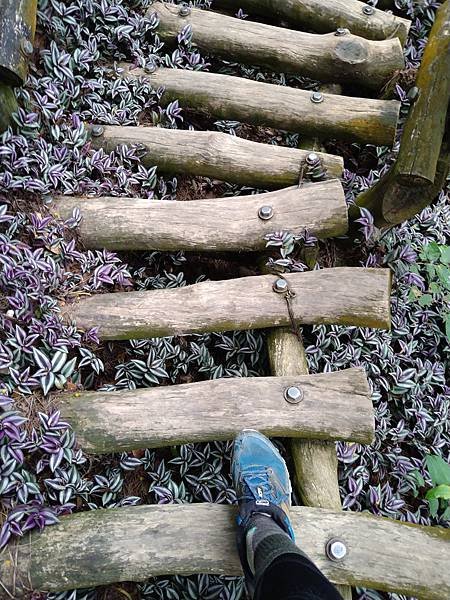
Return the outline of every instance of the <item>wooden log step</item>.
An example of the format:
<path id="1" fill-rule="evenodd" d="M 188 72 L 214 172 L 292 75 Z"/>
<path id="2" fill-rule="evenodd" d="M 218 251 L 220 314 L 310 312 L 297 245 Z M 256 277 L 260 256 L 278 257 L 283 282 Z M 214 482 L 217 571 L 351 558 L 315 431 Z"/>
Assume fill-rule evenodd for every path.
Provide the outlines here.
<path id="1" fill-rule="evenodd" d="M 143 581 L 152 576 L 206 573 L 231 576 L 242 574 L 236 547 L 236 507 L 214 504 L 179 504 L 144 506 L 89 511 L 62 517 L 60 523 L 25 537 L 18 546 L 11 545 L 0 557 L 0 580 L 14 598 L 23 598 L 29 588 L 54 592 L 77 588 L 88 588 L 124 581 Z M 291 511 L 291 519 L 299 545 L 332 582 L 388 591 L 429 600 L 441 600 L 450 597 L 450 571 L 447 567 L 450 544 L 450 530 L 408 524 L 367 514 L 306 507 L 294 507 Z M 347 556 L 340 562 L 333 562 L 326 557 L 326 544 L 333 538 L 341 539 L 347 547 Z"/>
<path id="2" fill-rule="evenodd" d="M 89 248 L 107 248 L 113 250 L 149 250 L 172 251 L 182 250 L 205 251 L 252 251 L 263 250 L 266 244 L 265 237 L 268 233 L 287 230 L 295 234 L 302 234 L 306 229 L 320 239 L 342 235 L 348 230 L 347 209 L 343 189 L 339 180 L 329 180 L 322 182 L 287 188 L 278 191 L 255 195 L 184 202 L 163 201 L 134 198 L 103 197 L 99 198 L 61 196 L 54 198 L 51 207 L 53 213 L 65 219 L 69 218 L 76 207 L 80 210 L 82 217 L 79 232 L 84 245 Z M 261 219 L 259 211 L 265 207 L 272 208 L 273 217 L 268 220 Z"/>
<path id="3" fill-rule="evenodd" d="M 383 100 L 351 97 L 304 90 L 254 81 L 239 77 L 188 70 L 166 69 L 159 69 L 150 74 L 131 65 L 123 65 L 125 69 L 124 77 L 145 78 L 155 88 L 164 87 L 165 91 L 163 102 L 179 99 L 182 105 L 205 110 L 217 118 L 241 121 L 256 125 L 262 125 L 324 139 L 334 138 L 380 145 L 389 145 L 393 144 L 401 103 L 395 100 Z M 312 101 L 317 97 L 319 102 Z"/>
<path id="4" fill-rule="evenodd" d="M 254 329 L 290 325 L 290 320 L 284 295 L 273 291 L 273 286 L 278 277 L 273 274 L 222 281 L 207 281 L 176 289 L 160 289 L 149 291 L 102 294 L 92 296 L 62 307 L 63 318 L 69 322 L 75 321 L 80 329 L 99 328 L 99 337 L 104 340 L 139 339 L 208 332 Z M 295 321 L 305 324 L 338 324 L 385 328 L 390 328 L 390 297 L 391 277 L 389 269 L 352 268 L 340 267 L 285 275 L 285 279 L 295 296 L 290 300 Z"/>
<path id="5" fill-rule="evenodd" d="M 221 7 L 228 11 L 236 11 L 240 8 L 247 12 L 269 18 L 277 17 L 291 26 L 321 32 L 330 32 L 340 28 L 347 28 L 354 34 L 373 40 L 379 40 L 398 37 L 403 45 L 406 41 L 411 24 L 409 20 L 367 6 L 358 0 L 297 0 L 289 0 L 281 2 L 277 0 L 214 0 L 214 7 Z"/>
<path id="6" fill-rule="evenodd" d="M 361 443 L 372 443 L 374 436 L 374 417 L 369 388 L 364 370 L 356 368 L 333 373 L 290 377 L 228 378 L 202 382 L 115 392 L 81 392 L 59 397 L 61 413 L 74 429 L 79 445 L 86 451 L 92 453 L 108 453 L 197 442 L 232 439 L 245 427 L 256 429 L 270 436 L 295 437 L 332 440 L 348 440 Z M 291 404 L 285 400 L 284 393 L 291 386 L 299 388 L 304 395 L 300 404 Z"/>
<path id="7" fill-rule="evenodd" d="M 325 35 L 312 34 L 230 17 L 211 11 L 192 8 L 188 16 L 180 15 L 179 6 L 157 2 L 151 6 L 151 12 L 156 11 L 159 18 L 158 33 L 163 40 L 168 42 L 175 41 L 179 33 L 188 22 L 192 26 L 194 44 L 204 51 L 229 61 L 234 61 L 245 64 L 258 65 L 271 70 L 305 76 L 326 82 L 339 82 L 350 83 L 374 89 L 380 89 L 390 80 L 396 71 L 403 69 L 405 64 L 401 44 L 398 38 L 380 41 L 372 41 L 347 33 L 338 36 L 333 33 Z"/>
<path id="8" fill-rule="evenodd" d="M 87 128 L 96 133 L 91 137 L 93 148 L 103 148 L 109 153 L 119 145 L 128 145 L 137 144 L 142 150 L 142 163 L 149 167 L 155 165 L 162 171 L 170 173 L 203 176 L 254 187 L 269 188 L 279 188 L 298 184 L 300 173 L 310 152 L 305 150 L 255 142 L 219 132 L 164 129 L 157 127 L 107 126 L 91 126 Z M 343 159 L 337 156 L 321 153 L 316 153 L 321 160 L 329 178 L 340 178 L 343 171 Z"/>

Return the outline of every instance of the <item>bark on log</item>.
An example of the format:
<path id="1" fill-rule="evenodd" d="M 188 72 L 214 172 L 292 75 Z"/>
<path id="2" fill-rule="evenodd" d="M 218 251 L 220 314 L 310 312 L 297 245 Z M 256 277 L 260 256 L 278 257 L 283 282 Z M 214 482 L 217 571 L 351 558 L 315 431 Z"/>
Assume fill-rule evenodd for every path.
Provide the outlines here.
<path id="1" fill-rule="evenodd" d="M 99 198 L 59 196 L 55 198 L 50 207 L 54 214 L 65 219 L 69 218 L 75 208 L 79 209 L 82 217 L 79 232 L 84 245 L 89 248 L 107 248 L 111 250 L 149 250 L 172 251 L 182 250 L 203 251 L 253 251 L 262 250 L 266 247 L 265 236 L 270 233 L 288 230 L 296 234 L 302 234 L 306 229 L 319 238 L 327 238 L 345 234 L 348 228 L 346 203 L 341 183 L 337 179 L 318 183 L 286 188 L 278 191 L 255 195 L 184 202 L 165 201 L 131 198 L 103 197 Z M 258 215 L 259 208 L 271 205 L 274 215 L 270 220 L 262 220 Z"/>
<path id="2" fill-rule="evenodd" d="M 74 304 L 64 306 L 62 311 L 65 321 L 75 321 L 80 329 L 99 328 L 99 337 L 104 340 L 137 339 L 208 332 L 254 329 L 289 325 L 290 321 L 284 296 L 273 291 L 272 287 L 277 277 L 272 275 L 265 275 L 222 281 L 208 281 L 177 289 L 159 289 L 146 292 L 112 293 L 91 296 Z M 390 328 L 390 289 L 391 277 L 389 269 L 343 268 L 334 268 L 286 275 L 285 278 L 295 296 L 291 301 L 294 318 L 299 322 L 306 324 L 318 323 L 352 325 L 385 328 Z"/>
<path id="3" fill-rule="evenodd" d="M 0 83 L 0 133 L 7 129 L 7 128 L 12 122 L 12 114 L 18 110 L 18 106 L 16 98 L 13 90 L 10 86 Z"/>
<path id="4" fill-rule="evenodd" d="M 334 442 L 321 441 L 317 440 L 290 439 L 290 450 L 293 458 L 295 470 L 295 486 L 303 503 L 307 506 L 341 510 L 341 502 L 337 474 L 337 458 Z M 304 348 L 302 342 L 291 330 L 280 328 L 271 330 L 268 337 L 268 352 L 272 375 L 281 377 L 290 376 L 308 376 L 308 366 Z M 351 587 L 347 586 L 338 586 L 339 591 L 344 600 L 351 600 L 352 596 Z M 369 396 L 370 407 L 373 413 L 371 401 Z M 338 407 L 334 405 L 335 415 Z"/>
<path id="5" fill-rule="evenodd" d="M 4 83 L 13 86 L 22 86 L 27 76 L 29 59 L 33 51 L 33 44 L 36 25 L 37 0 L 0 0 L 0 80 Z"/>
<path id="6" fill-rule="evenodd" d="M 228 378 L 196 383 L 158 387 L 116 392 L 83 392 L 61 396 L 56 399 L 63 415 L 75 431 L 79 445 L 86 451 L 92 453 L 107 453 L 207 441 L 232 439 L 245 427 L 256 429 L 270 436 L 278 436 L 349 440 L 361 443 L 371 443 L 374 438 L 374 417 L 367 380 L 363 369 L 349 369 L 344 371 L 328 374 L 284 377 Z M 289 404 L 284 397 L 284 391 L 291 386 L 299 386 L 305 396 L 298 405 Z"/>
<path id="7" fill-rule="evenodd" d="M 185 17 L 180 15 L 178 6 L 157 2 L 152 5 L 150 12 L 157 12 L 159 19 L 158 33 L 163 40 L 169 42 L 176 40 L 179 33 L 188 22 L 192 26 L 193 42 L 204 51 L 229 61 L 234 61 L 245 64 L 258 65 L 271 70 L 305 76 L 327 82 L 346 82 L 378 90 L 390 80 L 396 71 L 404 68 L 404 60 L 401 43 L 397 38 L 380 41 L 372 41 L 350 34 L 337 36 L 333 33 L 322 35 L 301 32 L 245 20 L 238 19 L 214 12 L 192 8 L 190 14 Z"/>
<path id="8" fill-rule="evenodd" d="M 210 573 L 225 575 L 242 575 L 235 539 L 235 507 L 212 504 L 184 504 L 186 505 L 144 506 L 89 511 L 62 517 L 60 523 L 25 537 L 18 546 L 10 545 L 0 556 L 0 580 L 14 598 L 23 598 L 27 587 L 54 592 L 77 588 L 89 588 L 121 581 L 143 581 L 154 575 Z M 413 525 L 366 514 L 296 506 L 290 513 L 299 545 L 332 582 L 388 591 L 429 600 L 441 600 L 450 596 L 450 571 L 447 566 L 450 543 L 450 531 L 442 528 Z M 331 538 L 341 539 L 349 550 L 343 562 L 333 562 L 326 557 L 325 546 Z"/>
<path id="9" fill-rule="evenodd" d="M 450 76 L 449 68 L 450 60 L 450 1 L 447 0 L 438 11 L 417 77 L 419 95 L 408 116 L 404 129 L 397 161 L 383 178 L 373 187 L 359 195 L 356 201 L 356 205 L 368 208 L 374 214 L 376 226 L 383 227 L 399 223 L 412 217 L 434 200 L 444 185 L 450 170 Z M 352 209 L 350 214 L 353 218 L 358 210 Z"/>
<path id="10" fill-rule="evenodd" d="M 331 32 L 340 27 L 349 29 L 352 33 L 369 39 L 376 40 L 398 37 L 403 45 L 406 41 L 411 24 L 409 20 L 375 9 L 372 14 L 366 14 L 366 5 L 357 0 L 297 0 L 225 0 L 215 0 L 214 5 L 229 10 L 237 11 L 240 7 L 250 13 L 270 18 L 277 16 L 291 26 L 308 29 L 319 32 Z"/>
<path id="11" fill-rule="evenodd" d="M 254 142 L 219 132 L 163 129 L 158 127 L 104 126 L 102 135 L 92 138 L 92 143 L 95 148 L 103 148 L 109 153 L 119 145 L 140 144 L 144 153 L 142 161 L 145 166 L 156 166 L 164 172 L 209 177 L 254 187 L 269 188 L 279 188 L 297 184 L 302 166 L 309 152 L 304 150 Z M 340 178 L 343 170 L 343 159 L 337 156 L 318 153 L 326 169 L 328 178 Z"/>
<path id="12" fill-rule="evenodd" d="M 326 139 L 334 138 L 380 145 L 391 145 L 394 141 L 400 106 L 399 101 L 349 97 L 322 93 L 323 101 L 319 103 L 311 102 L 313 92 L 218 74 L 174 69 L 159 69 L 150 75 L 141 69 L 129 69 L 130 65 L 126 65 L 124 76 L 128 77 L 143 78 L 152 84 L 154 88 L 164 87 L 165 91 L 163 98 L 166 103 L 178 98 L 182 105 L 205 110 L 217 118 L 242 121 L 255 125 L 262 125 Z"/>

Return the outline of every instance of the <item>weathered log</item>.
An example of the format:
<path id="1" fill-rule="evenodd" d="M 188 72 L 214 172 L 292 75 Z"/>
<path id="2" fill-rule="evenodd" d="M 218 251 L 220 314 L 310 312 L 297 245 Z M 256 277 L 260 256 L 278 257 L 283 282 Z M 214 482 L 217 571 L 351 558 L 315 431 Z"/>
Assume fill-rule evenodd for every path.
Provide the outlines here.
<path id="1" fill-rule="evenodd" d="M 313 102 L 314 92 L 259 82 L 232 76 L 194 71 L 170 69 L 159 69 L 150 75 L 141 69 L 130 69 L 126 66 L 125 76 L 147 79 L 155 88 L 164 87 L 165 91 L 163 98 L 165 103 L 178 98 L 182 105 L 205 110 L 217 118 L 241 121 L 256 125 L 264 125 L 278 129 L 297 132 L 326 139 L 335 138 L 389 146 L 394 141 L 400 106 L 399 101 L 348 97 L 319 93 L 322 100 L 318 103 Z"/>
<path id="2" fill-rule="evenodd" d="M 349 440 L 362 443 L 372 443 L 374 436 L 374 417 L 367 380 L 363 369 L 349 369 L 344 371 L 328 374 L 284 377 L 228 378 L 196 383 L 114 392 L 83 392 L 60 396 L 57 400 L 63 416 L 71 425 L 83 450 L 92 453 L 105 453 L 207 441 L 232 439 L 245 427 L 251 427 L 272 436 L 278 436 Z M 284 393 L 291 386 L 298 386 L 303 393 L 303 400 L 294 406 L 285 400 Z"/>
<path id="3" fill-rule="evenodd" d="M 203 573 L 242 575 L 235 539 L 235 507 L 213 504 L 185 504 L 144 506 L 89 511 L 62 517 L 60 523 L 47 528 L 42 532 L 24 536 L 18 546 L 10 545 L 0 557 L 0 580 L 13 598 L 23 598 L 28 587 L 55 592 L 77 588 L 89 588 L 121 581 L 145 581 L 149 576 Z M 450 571 L 447 567 L 450 544 L 450 531 L 442 528 L 413 525 L 366 514 L 296 506 L 290 513 L 299 545 L 332 582 L 389 591 L 430 600 L 442 600 L 450 596 Z M 349 550 L 343 562 L 333 562 L 326 557 L 325 549 L 328 541 L 333 538 L 341 539 Z"/>
<path id="4" fill-rule="evenodd" d="M 417 77 L 418 97 L 412 107 L 407 119 L 402 136 L 398 158 L 386 175 L 373 187 L 359 195 L 356 201 L 357 205 L 368 208 L 374 214 L 376 224 L 381 227 L 399 223 L 410 218 L 432 202 L 443 186 L 450 170 L 450 110 L 448 109 L 450 100 L 450 1 L 447 0 L 438 11 Z M 350 214 L 355 215 L 355 210 Z"/>
<path id="5" fill-rule="evenodd" d="M 339 510 L 341 505 L 337 474 L 337 457 L 334 443 L 325 441 L 298 439 L 290 439 L 290 449 L 295 469 L 295 486 L 304 505 Z M 299 337 L 292 330 L 281 328 L 271 330 L 268 337 L 268 353 L 272 375 L 283 377 L 288 376 L 295 377 L 308 375 L 308 366 L 303 344 Z M 345 586 L 339 586 L 339 591 L 344 600 L 352 600 L 351 587 Z M 338 410 L 333 401 L 335 415 Z"/>
<path id="6" fill-rule="evenodd" d="M 337 179 L 319 183 L 287 188 L 278 191 L 255 195 L 184 202 L 163 201 L 133 198 L 103 197 L 99 198 L 59 196 L 51 204 L 52 213 L 67 219 L 77 207 L 83 217 L 78 231 L 85 246 L 91 248 L 107 248 L 113 250 L 139 250 L 148 249 L 164 251 L 188 250 L 199 251 L 231 251 L 244 250 L 251 251 L 262 250 L 266 247 L 265 236 L 269 233 L 288 230 L 296 234 L 304 233 L 305 229 L 321 238 L 343 235 L 348 229 L 346 203 L 341 183 Z M 260 218 L 259 210 L 264 207 L 272 207 L 273 217 L 266 220 Z"/>
<path id="7" fill-rule="evenodd" d="M 194 333 L 254 329 L 288 325 L 290 320 L 284 296 L 272 290 L 276 278 L 273 274 L 222 281 L 209 281 L 175 289 L 159 289 L 145 292 L 112 293 L 91 296 L 73 304 L 61 307 L 65 321 L 75 321 L 80 329 L 99 328 L 99 337 L 104 340 L 137 339 Z M 293 314 L 296 321 L 306 324 L 318 323 L 352 325 L 385 328 L 390 328 L 390 290 L 391 278 L 389 269 L 347 268 L 343 267 L 290 274 L 284 277 L 295 296 L 291 301 Z"/>
<path id="8" fill-rule="evenodd" d="M 180 16 L 179 6 L 157 2 L 152 5 L 150 12 L 157 12 L 159 19 L 158 35 L 167 42 L 173 41 L 188 22 L 192 26 L 193 41 L 200 49 L 229 61 L 261 66 L 270 70 L 306 76 L 326 82 L 346 82 L 378 90 L 389 81 L 397 70 L 403 69 L 405 64 L 400 41 L 396 38 L 380 41 L 372 41 L 347 33 L 338 36 L 333 33 L 324 35 L 312 34 L 235 18 L 214 12 L 192 8 L 189 16 Z"/>
<path id="9" fill-rule="evenodd" d="M 27 75 L 29 58 L 33 52 L 33 46 L 36 24 L 37 0 L 0 0 L 0 82 L 14 86 L 21 86 L 25 81 Z"/>
<path id="10" fill-rule="evenodd" d="M 142 161 L 145 166 L 157 166 L 161 171 L 180 174 L 204 176 L 254 187 L 277 188 L 298 184 L 300 172 L 309 151 L 269 144 L 262 144 L 219 132 L 164 129 L 156 127 L 105 126 L 100 129 L 101 135 L 92 136 L 92 143 L 95 148 L 103 148 L 108 152 L 123 144 L 127 145 L 138 144 L 143 150 Z M 337 156 L 318 153 L 329 178 L 340 178 L 343 170 L 343 159 Z"/>
<path id="11" fill-rule="evenodd" d="M 403 45 L 406 41 L 411 24 L 410 21 L 382 11 L 377 9 L 370 10 L 366 5 L 358 0 L 298 0 L 285 0 L 281 2 L 277 0 L 215 0 L 213 5 L 229 10 L 236 11 L 240 8 L 253 14 L 269 17 L 278 17 L 291 26 L 308 29 L 319 32 L 330 32 L 340 28 L 347 28 L 354 34 L 373 40 L 380 40 L 394 37 L 398 37 Z"/>
<path id="12" fill-rule="evenodd" d="M 18 106 L 16 98 L 13 90 L 10 86 L 0 83 L 0 134 L 12 123 L 12 114 L 18 110 Z"/>

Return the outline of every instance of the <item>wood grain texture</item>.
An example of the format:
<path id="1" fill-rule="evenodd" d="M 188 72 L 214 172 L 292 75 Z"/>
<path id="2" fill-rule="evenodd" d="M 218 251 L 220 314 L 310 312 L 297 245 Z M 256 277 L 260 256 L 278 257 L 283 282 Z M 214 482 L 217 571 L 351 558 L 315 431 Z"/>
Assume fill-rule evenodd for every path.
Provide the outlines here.
<path id="1" fill-rule="evenodd" d="M 277 276 L 264 275 L 224 281 L 208 281 L 177 289 L 162 289 L 149 291 L 95 295 L 73 304 L 62 307 L 63 318 L 70 322 L 75 321 L 79 329 L 99 328 L 99 337 L 104 340 L 137 339 L 194 333 L 254 329 L 286 325 L 290 322 L 284 297 L 271 289 Z M 344 268 L 335 268 L 285 275 L 286 279 L 292 291 L 296 294 L 292 301 L 294 318 L 301 323 L 331 323 L 386 328 L 390 327 L 390 287 L 391 277 L 389 269 Z"/>
<path id="2" fill-rule="evenodd" d="M 334 138 L 380 145 L 391 145 L 394 140 L 400 107 L 400 103 L 395 100 L 384 100 L 350 97 L 323 93 L 323 102 L 316 104 L 311 101 L 312 92 L 288 87 L 259 82 L 233 76 L 176 69 L 160 69 L 149 75 L 142 69 L 131 69 L 126 65 L 124 76 L 146 79 L 155 88 L 164 87 L 165 91 L 163 101 L 167 103 L 175 99 L 179 100 L 182 105 L 198 109 L 203 109 L 217 118 L 242 121 L 255 125 L 262 125 L 327 139 Z"/>
<path id="3" fill-rule="evenodd" d="M 157 12 L 159 19 L 158 35 L 166 42 L 174 42 L 186 23 L 191 24 L 194 44 L 206 52 L 230 61 L 253 65 L 259 65 L 272 71 L 301 75 L 326 82 L 346 82 L 378 90 L 391 79 L 395 72 L 404 68 L 404 60 L 401 43 L 397 38 L 380 41 L 372 41 L 350 34 L 343 36 L 337 36 L 332 33 L 321 35 L 302 32 L 231 17 L 211 11 L 192 8 L 190 15 L 184 17 L 179 15 L 179 7 L 161 2 L 155 2 L 149 12 Z"/>
<path id="4" fill-rule="evenodd" d="M 298 183 L 300 171 L 309 152 L 304 150 L 254 142 L 223 133 L 208 131 L 198 131 L 165 129 L 156 127 L 105 126 L 103 135 L 92 138 L 93 147 L 102 148 L 109 153 L 119 145 L 139 145 L 142 149 L 142 163 L 146 166 L 156 166 L 162 171 L 170 173 L 203 176 L 255 187 L 268 188 L 277 188 L 295 185 Z M 323 162 L 328 178 L 340 178 L 343 171 L 343 159 L 337 156 L 318 153 Z"/>
<path id="5" fill-rule="evenodd" d="M 448 109 L 450 98 L 450 1 L 447 0 L 438 10 L 416 81 L 419 91 L 419 95 L 412 107 L 405 124 L 397 160 L 391 168 L 376 185 L 359 195 L 356 200 L 357 206 L 365 207 L 373 213 L 377 227 L 383 227 L 400 223 L 411 218 L 432 202 L 437 197 L 444 186 L 450 171 L 450 113 Z M 352 218 L 357 218 L 359 211 L 354 206 L 350 211 Z"/>
<path id="6" fill-rule="evenodd" d="M 232 439 L 245 427 L 253 428 L 270 436 L 278 436 L 349 440 L 362 443 L 372 443 L 374 436 L 374 417 L 367 380 L 363 369 L 351 369 L 330 374 L 284 377 L 230 378 L 194 383 L 115 392 L 82 392 L 58 397 L 59 406 L 65 419 L 71 424 L 77 436 L 77 441 L 84 450 L 91 453 L 108 453 L 197 442 Z M 304 394 L 303 401 L 296 405 L 289 404 L 284 398 L 284 391 L 291 386 L 299 386 Z"/>
<path id="7" fill-rule="evenodd" d="M 334 442 L 309 439 L 293 439 L 289 440 L 290 449 L 294 464 L 295 471 L 294 484 L 304 505 L 341 510 L 341 504 L 337 472 L 337 457 Z M 279 377 L 290 376 L 295 377 L 308 375 L 308 366 L 304 347 L 300 338 L 291 329 L 279 328 L 270 330 L 267 341 L 269 360 L 272 374 Z M 339 585 L 338 590 L 344 600 L 352 600 L 352 587 Z"/>
<path id="8" fill-rule="evenodd" d="M 207 251 L 252 251 L 263 250 L 266 246 L 265 235 L 279 231 L 289 231 L 295 234 L 303 234 L 306 229 L 318 238 L 325 238 L 343 235 L 348 230 L 347 209 L 343 188 L 339 180 L 329 180 L 323 182 L 292 187 L 273 192 L 255 195 L 184 202 L 164 201 L 133 198 L 104 197 L 98 198 L 61 196 L 54 198 L 50 208 L 54 214 L 64 219 L 69 218 L 76 207 L 80 210 L 82 218 L 78 233 L 87 248 L 107 248 L 113 250 L 154 250 L 169 251 L 184 250 Z M 258 211 L 261 206 L 272 206 L 274 213 L 272 219 L 265 221 L 259 218 Z"/>
<path id="9" fill-rule="evenodd" d="M 33 44 L 36 26 L 37 0 L 0 0 L 0 78 L 2 83 L 14 86 L 22 86 L 27 76 L 30 57 L 24 50 L 24 45 L 25 40 Z"/>
<path id="10" fill-rule="evenodd" d="M 23 539 L 18 547 L 10 546 L 0 557 L 0 579 L 16 598 L 23 598 L 28 575 L 33 589 L 59 591 L 76 588 L 88 588 L 123 581 L 143 581 L 152 575 L 210 573 L 225 575 L 242 575 L 235 543 L 235 508 L 216 504 L 181 505 L 145 506 L 89 511 L 63 517 L 60 523 Z M 450 544 L 450 530 L 407 524 L 365 514 L 295 506 L 290 514 L 299 545 L 332 582 L 395 592 L 428 600 L 442 600 L 450 596 L 450 571 L 447 567 Z M 343 539 L 349 552 L 342 562 L 334 563 L 326 558 L 325 545 L 332 538 Z M 11 558 L 17 558 L 16 570 Z"/>
<path id="11" fill-rule="evenodd" d="M 369 39 L 380 40 L 394 37 L 398 37 L 403 45 L 405 42 L 412 22 L 376 9 L 372 15 L 368 16 L 363 11 L 364 4 L 357 0 L 297 0 L 234 0 L 215 0 L 214 5 L 234 12 L 240 8 L 250 13 L 264 16 L 269 18 L 278 17 L 284 22 L 294 27 L 309 29 L 319 32 L 331 32 L 340 27 L 348 28 L 353 33 Z"/>

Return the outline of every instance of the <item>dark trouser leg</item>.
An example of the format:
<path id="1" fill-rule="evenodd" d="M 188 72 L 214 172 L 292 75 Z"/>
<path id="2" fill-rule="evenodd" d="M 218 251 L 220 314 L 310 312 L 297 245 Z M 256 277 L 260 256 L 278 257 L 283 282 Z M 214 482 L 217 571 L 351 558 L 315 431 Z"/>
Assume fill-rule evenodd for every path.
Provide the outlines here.
<path id="1" fill-rule="evenodd" d="M 254 600 L 343 600 L 336 589 L 312 562 L 294 543 L 290 538 L 272 518 L 257 513 L 251 519 L 245 531 L 245 544 L 247 568 L 245 569 L 247 587 Z"/>

